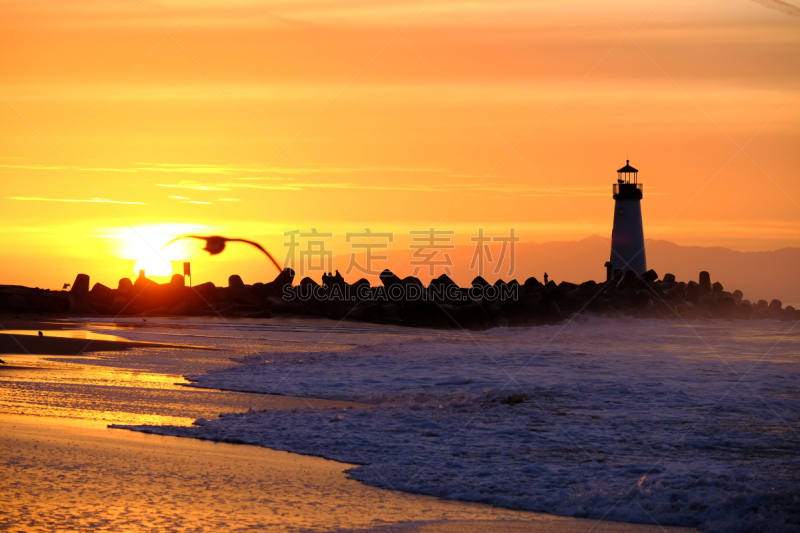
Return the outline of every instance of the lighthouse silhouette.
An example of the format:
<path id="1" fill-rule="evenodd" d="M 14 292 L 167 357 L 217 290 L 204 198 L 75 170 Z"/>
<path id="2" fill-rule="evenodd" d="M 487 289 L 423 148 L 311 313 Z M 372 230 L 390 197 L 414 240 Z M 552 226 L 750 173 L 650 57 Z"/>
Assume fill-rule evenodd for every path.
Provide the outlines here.
<path id="1" fill-rule="evenodd" d="M 631 167 L 628 159 L 625 166 L 619 169 L 617 182 L 613 186 L 613 197 L 615 201 L 610 263 L 605 263 L 610 275 L 620 270 L 623 274 L 630 270 L 641 276 L 646 272 L 646 261 L 641 208 L 641 202 L 643 195 L 643 185 L 638 182 L 638 169 Z"/>

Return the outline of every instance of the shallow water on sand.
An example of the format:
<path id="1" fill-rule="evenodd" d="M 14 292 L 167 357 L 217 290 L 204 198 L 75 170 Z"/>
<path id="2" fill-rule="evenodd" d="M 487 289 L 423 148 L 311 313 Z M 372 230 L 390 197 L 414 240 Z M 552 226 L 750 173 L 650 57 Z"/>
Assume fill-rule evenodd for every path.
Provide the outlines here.
<path id="1" fill-rule="evenodd" d="M 86 356 L 46 356 L 22 354 L 2 355 L 6 365 L 0 365 L 0 413 L 19 415 L 58 417 L 122 424 L 154 424 L 189 425 L 199 417 L 215 417 L 224 412 L 236 412 L 251 409 L 280 408 L 310 404 L 320 406 L 348 405 L 348 402 L 331 402 L 323 400 L 309 400 L 302 403 L 285 397 L 190 388 L 183 374 L 206 371 L 231 365 L 230 356 L 242 354 L 247 347 L 280 345 L 298 343 L 297 339 L 267 339 L 252 333 L 247 338 L 222 322 L 222 331 L 210 332 L 202 320 L 187 324 L 175 324 L 175 330 L 168 323 L 133 324 L 88 323 L 80 329 L 47 331 L 46 336 L 95 340 L 127 340 L 199 345 L 204 347 L 221 348 L 216 350 L 168 347 L 133 348 L 129 350 L 109 352 L 94 352 Z M 251 323 L 237 330 L 244 333 L 254 328 Z M 38 334 L 34 331 L 23 330 L 25 334 Z M 107 331 L 115 331 L 120 335 L 110 335 Z M 18 334 L 15 329 L 5 333 Z"/>
<path id="2" fill-rule="evenodd" d="M 189 425 L 198 418 L 216 418 L 220 413 L 264 409 L 315 406 L 346 406 L 350 403 L 311 399 L 297 400 L 279 396 L 186 387 L 189 383 L 183 376 L 227 367 L 235 363 L 230 360 L 254 352 L 267 350 L 298 351 L 347 350 L 362 342 L 388 342 L 420 335 L 433 338 L 443 335 L 458 337 L 457 333 L 417 332 L 402 328 L 294 319 L 253 320 L 249 319 L 230 320 L 210 318 L 149 318 L 146 322 L 141 319 L 123 319 L 112 322 L 78 319 L 61 329 L 43 331 L 45 336 L 52 337 L 150 342 L 208 347 L 216 350 L 168 347 L 142 348 L 110 352 L 94 352 L 87 356 L 2 355 L 7 366 L 0 365 L 0 413 L 69 418 L 119 424 Z M 8 334 L 38 335 L 37 330 L 6 330 Z"/>
<path id="3" fill-rule="evenodd" d="M 249 394 L 209 391 L 198 396 L 187 392 L 187 381 L 180 375 L 136 371 L 93 364 L 100 360 L 95 357 L 60 357 L 56 360 L 43 356 L 29 356 L 11 355 L 4 359 L 11 368 L 0 367 L 0 412 L 10 414 L 71 418 L 115 423 L 119 420 L 129 420 L 131 424 L 141 420 L 149 420 L 155 424 L 189 425 L 197 412 L 204 412 L 213 417 L 223 411 L 248 409 L 251 404 Z"/>
<path id="4" fill-rule="evenodd" d="M 42 336 L 64 338 L 92 340 L 125 341 L 124 338 L 116 336 L 83 329 L 65 329 L 63 330 L 48 330 L 46 334 L 42 333 Z M 2 330 L 2 334 L 19 335 L 39 336 L 40 331 L 32 330 Z"/>

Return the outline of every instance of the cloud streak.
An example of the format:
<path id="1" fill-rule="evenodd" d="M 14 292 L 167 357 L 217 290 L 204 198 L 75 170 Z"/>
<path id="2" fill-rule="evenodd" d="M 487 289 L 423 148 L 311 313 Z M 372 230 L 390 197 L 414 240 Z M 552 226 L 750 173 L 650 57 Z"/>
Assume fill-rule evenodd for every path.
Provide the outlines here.
<path id="1" fill-rule="evenodd" d="M 271 167 L 267 169 L 255 164 L 250 166 L 203 164 L 167 163 L 150 164 L 144 163 L 137 163 L 130 167 L 82 167 L 77 170 L 88 172 L 137 173 L 145 173 L 149 172 L 162 173 L 207 174 L 211 175 L 220 174 L 227 175 L 248 174 L 237 179 L 251 179 L 253 174 L 268 172 L 272 174 L 291 175 L 303 175 L 307 173 L 324 174 L 342 174 L 371 172 L 392 173 L 446 173 L 449 169 L 441 168 L 401 167 L 318 167 L 309 166 L 302 169 L 290 167 Z M 0 169 L 45 170 L 71 170 L 68 166 L 53 165 L 45 166 L 0 164 Z M 261 177 L 258 179 L 270 179 L 279 180 L 285 178 L 271 177 Z"/>
<path id="2" fill-rule="evenodd" d="M 800 17 L 800 7 L 781 0 L 752 0 L 755 2 L 770 9 L 776 10 L 788 15 L 796 17 Z"/>
<path id="3" fill-rule="evenodd" d="M 223 186 L 214 184 L 205 184 L 194 181 L 188 181 L 184 180 L 174 184 L 166 184 L 160 183 L 155 185 L 160 187 L 173 188 L 188 189 L 202 191 L 230 191 L 230 184 L 224 184 L 227 186 Z"/>
<path id="4" fill-rule="evenodd" d="M 64 199 L 54 198 L 32 197 L 9 197 L 10 200 L 30 201 L 51 202 L 78 203 L 105 203 L 116 204 L 139 205 L 148 205 L 142 202 L 118 201 L 101 198 L 77 199 Z"/>
<path id="5" fill-rule="evenodd" d="M 205 183 L 185 180 L 175 184 L 168 184 L 160 183 L 155 185 L 165 187 L 189 189 L 201 191 L 238 191 L 250 189 L 259 190 L 292 191 L 312 190 L 319 187 L 326 189 L 415 192 L 438 192 L 442 193 L 455 192 L 496 193 L 514 194 L 516 196 L 556 197 L 565 196 L 574 197 L 581 196 L 600 197 L 610 195 L 610 187 L 602 186 L 539 188 L 513 185 L 498 184 L 494 185 L 483 184 L 475 189 L 473 183 L 441 184 L 413 184 L 381 185 L 343 182 L 327 183 L 318 183 L 293 181 L 283 184 L 273 184 L 251 183 L 247 184 L 227 182 L 213 183 Z M 230 198 L 220 198 L 219 201 L 230 201 L 235 200 Z M 649 192 L 650 196 L 659 192 Z"/>

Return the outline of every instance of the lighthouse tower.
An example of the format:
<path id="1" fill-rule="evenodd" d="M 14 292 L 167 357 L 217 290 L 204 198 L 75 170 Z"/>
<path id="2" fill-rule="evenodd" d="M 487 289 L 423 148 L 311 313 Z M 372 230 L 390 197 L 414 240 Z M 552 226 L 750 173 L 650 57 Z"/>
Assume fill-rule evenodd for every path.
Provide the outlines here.
<path id="1" fill-rule="evenodd" d="M 646 262 L 641 209 L 641 202 L 643 195 L 643 185 L 638 182 L 638 170 L 630 166 L 628 160 L 623 168 L 619 168 L 617 183 L 613 185 L 613 197 L 615 201 L 610 264 L 614 271 L 620 270 L 624 273 L 631 269 L 639 276 L 646 272 Z"/>

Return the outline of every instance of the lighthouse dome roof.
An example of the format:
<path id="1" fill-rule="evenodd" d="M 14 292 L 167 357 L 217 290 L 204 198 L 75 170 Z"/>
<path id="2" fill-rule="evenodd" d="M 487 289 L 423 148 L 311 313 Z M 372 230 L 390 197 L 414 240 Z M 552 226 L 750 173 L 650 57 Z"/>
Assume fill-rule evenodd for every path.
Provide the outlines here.
<path id="1" fill-rule="evenodd" d="M 629 160 L 626 160 L 626 165 L 618 170 L 617 172 L 622 173 L 638 173 L 638 169 L 635 168 L 629 165 Z"/>

